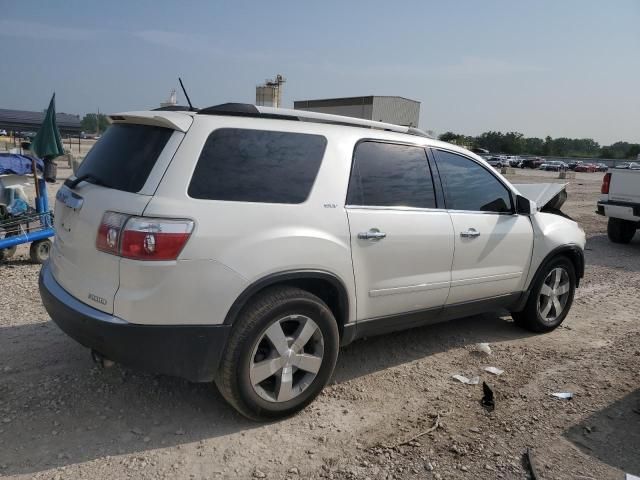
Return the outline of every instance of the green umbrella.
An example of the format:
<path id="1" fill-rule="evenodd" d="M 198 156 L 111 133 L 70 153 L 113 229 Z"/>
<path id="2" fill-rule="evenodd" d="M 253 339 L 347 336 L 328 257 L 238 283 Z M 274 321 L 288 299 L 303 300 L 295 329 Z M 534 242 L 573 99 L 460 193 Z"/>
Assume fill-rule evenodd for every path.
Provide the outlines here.
<path id="1" fill-rule="evenodd" d="M 38 157 L 45 159 L 52 159 L 64 154 L 64 150 L 61 137 L 56 123 L 55 102 L 55 92 L 52 97 L 43 122 L 32 142 L 31 149 Z"/>

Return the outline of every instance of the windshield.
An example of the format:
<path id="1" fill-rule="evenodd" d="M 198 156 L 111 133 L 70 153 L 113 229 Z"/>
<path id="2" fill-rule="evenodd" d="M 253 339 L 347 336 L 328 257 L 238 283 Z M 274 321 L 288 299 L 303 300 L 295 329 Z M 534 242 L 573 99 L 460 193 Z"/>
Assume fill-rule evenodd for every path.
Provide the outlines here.
<path id="1" fill-rule="evenodd" d="M 172 134 L 173 130 L 161 127 L 135 124 L 114 124 L 108 128 L 104 134 L 87 155 L 76 172 L 76 178 L 85 177 L 89 182 L 98 183 L 109 188 L 134 193 L 139 192 L 145 183 L 159 156 Z"/>

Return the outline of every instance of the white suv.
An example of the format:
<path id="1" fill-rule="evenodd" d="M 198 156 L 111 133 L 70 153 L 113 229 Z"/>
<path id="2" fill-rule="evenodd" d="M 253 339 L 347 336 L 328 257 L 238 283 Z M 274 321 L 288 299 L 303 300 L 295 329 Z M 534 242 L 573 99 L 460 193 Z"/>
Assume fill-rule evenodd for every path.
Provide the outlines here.
<path id="1" fill-rule="evenodd" d="M 363 337 L 501 309 L 509 310 L 517 324 L 538 332 L 553 330 L 565 319 L 584 269 L 583 250 L 586 236 L 576 223 L 561 214 L 545 213 L 477 155 L 456 146 L 431 139 L 417 129 L 351 118 L 239 104 L 227 104 L 195 111 L 148 111 L 111 115 L 112 124 L 57 195 L 55 220 L 56 240 L 49 260 L 40 273 L 40 292 L 47 311 L 62 330 L 93 351 L 95 357 L 196 381 L 215 381 L 225 398 L 241 413 L 255 420 L 289 415 L 313 401 L 332 375 L 340 346 Z M 529 198 L 548 198 L 549 186 L 543 186 Z"/>

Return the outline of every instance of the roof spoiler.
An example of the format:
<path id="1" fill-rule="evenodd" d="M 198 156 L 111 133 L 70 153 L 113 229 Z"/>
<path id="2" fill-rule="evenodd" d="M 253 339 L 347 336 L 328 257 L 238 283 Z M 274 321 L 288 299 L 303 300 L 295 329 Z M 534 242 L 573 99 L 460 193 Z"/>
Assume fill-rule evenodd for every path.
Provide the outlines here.
<path id="1" fill-rule="evenodd" d="M 162 127 L 184 132 L 188 130 L 193 121 L 192 115 L 185 114 L 180 111 L 163 110 L 161 115 L 155 114 L 154 111 L 145 111 L 127 112 L 110 115 L 107 117 L 111 123 L 122 123 L 139 124 Z"/>

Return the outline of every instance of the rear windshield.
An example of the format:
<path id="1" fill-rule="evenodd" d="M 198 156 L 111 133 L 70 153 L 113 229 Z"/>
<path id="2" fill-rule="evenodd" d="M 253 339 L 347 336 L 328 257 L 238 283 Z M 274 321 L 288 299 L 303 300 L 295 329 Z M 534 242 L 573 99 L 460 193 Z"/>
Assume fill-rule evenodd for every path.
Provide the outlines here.
<path id="1" fill-rule="evenodd" d="M 109 127 L 104 134 L 89 152 L 76 172 L 76 177 L 90 175 L 94 178 L 87 181 L 98 183 L 106 187 L 133 193 L 139 192 L 144 185 L 160 154 L 174 131 L 171 129 L 153 126 L 133 124 L 114 124 Z"/>

